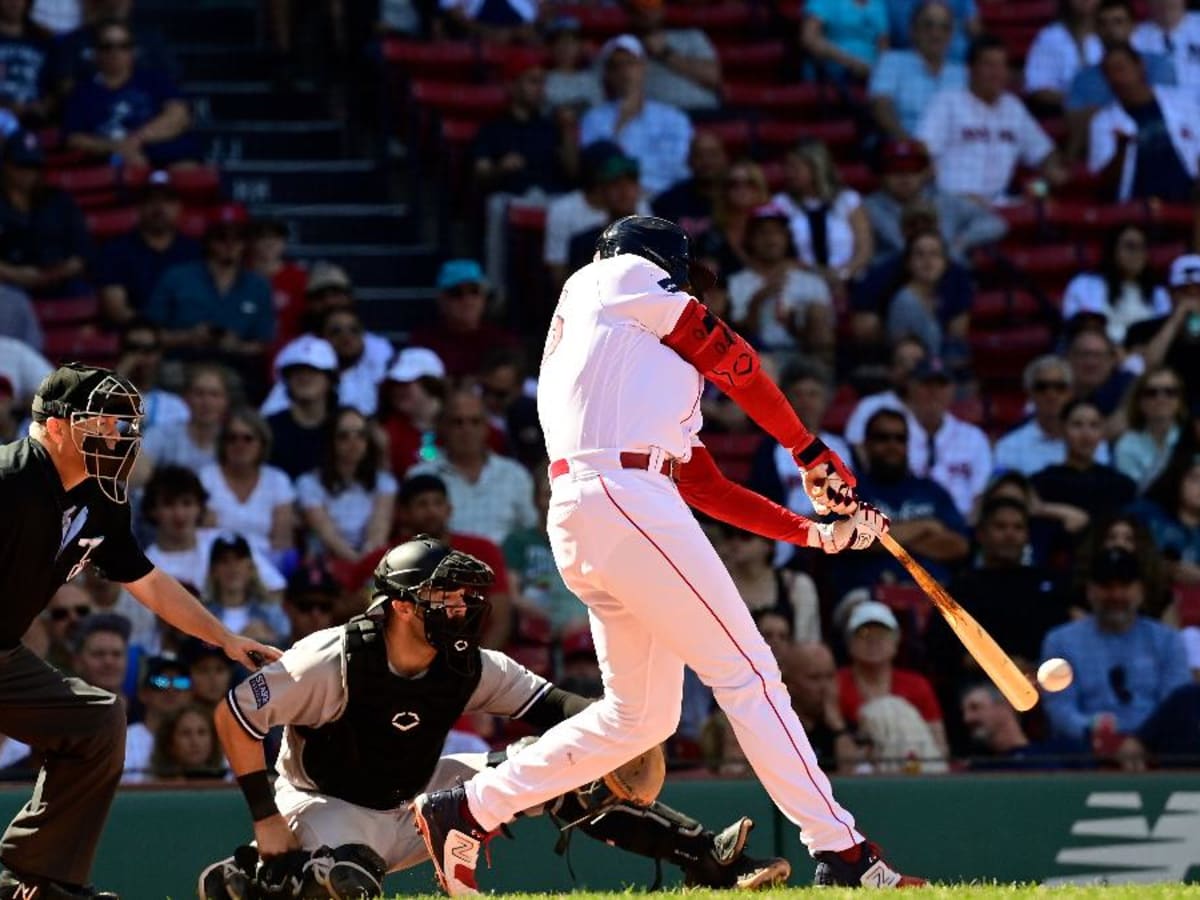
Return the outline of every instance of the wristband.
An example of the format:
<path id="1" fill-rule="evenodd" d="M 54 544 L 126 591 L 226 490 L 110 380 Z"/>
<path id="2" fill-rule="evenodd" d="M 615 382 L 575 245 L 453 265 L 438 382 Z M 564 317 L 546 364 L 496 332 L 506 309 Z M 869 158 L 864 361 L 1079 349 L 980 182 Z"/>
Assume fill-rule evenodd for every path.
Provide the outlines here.
<path id="1" fill-rule="evenodd" d="M 258 822 L 279 814 L 269 777 L 265 770 L 260 770 L 237 777 L 237 781 L 245 797 L 253 821 Z"/>

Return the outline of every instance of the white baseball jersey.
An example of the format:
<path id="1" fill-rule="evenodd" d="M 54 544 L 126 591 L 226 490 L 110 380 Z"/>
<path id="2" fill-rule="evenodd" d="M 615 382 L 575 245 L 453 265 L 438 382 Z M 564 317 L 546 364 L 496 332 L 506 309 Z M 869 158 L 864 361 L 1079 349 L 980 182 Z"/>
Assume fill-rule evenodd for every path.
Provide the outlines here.
<path id="1" fill-rule="evenodd" d="M 624 254 L 590 263 L 568 279 L 559 298 L 545 346 L 537 391 L 538 411 L 551 461 L 591 451 L 626 450 L 645 452 L 657 447 L 671 457 L 687 460 L 702 421 L 699 402 L 704 380 L 695 368 L 660 341 L 673 329 L 689 300 L 688 293 L 674 289 L 661 268 L 637 255 Z"/>
<path id="2" fill-rule="evenodd" d="M 1119 102 L 1113 102 L 1096 113 L 1091 120 L 1089 131 L 1088 169 L 1095 173 L 1104 168 L 1117 152 L 1116 134 L 1120 133 L 1135 138 L 1127 145 L 1118 194 L 1118 200 L 1129 200 L 1133 188 L 1137 163 L 1138 127 L 1134 120 Z M 1191 177 L 1195 178 L 1200 171 L 1200 109 L 1194 89 L 1155 86 L 1152 90 L 1163 116 L 1163 123 L 1181 163 Z"/>
<path id="3" fill-rule="evenodd" d="M 963 515 L 970 516 L 975 498 L 984 490 L 993 468 L 991 447 L 986 435 L 977 427 L 947 413 L 931 442 L 928 434 L 912 415 L 908 416 L 909 438 L 908 454 L 909 468 L 914 474 L 931 479 L 946 489 Z"/>
<path id="4" fill-rule="evenodd" d="M 1190 12 L 1185 14 L 1179 24 L 1168 33 L 1161 26 L 1149 21 L 1140 23 L 1134 30 L 1131 41 L 1134 48 L 1144 53 L 1154 53 L 1166 56 L 1173 61 L 1179 87 L 1185 89 L 1194 97 L 1200 95 L 1200 13 Z"/>
<path id="5" fill-rule="evenodd" d="M 1037 33 L 1026 58 L 1024 83 L 1026 94 L 1041 90 L 1057 91 L 1065 94 L 1069 89 L 1074 76 L 1082 69 L 1099 63 L 1103 55 L 1103 46 L 1098 36 L 1090 34 L 1085 37 L 1081 46 L 1062 22 L 1056 22 L 1046 26 Z"/>
<path id="6" fill-rule="evenodd" d="M 993 104 L 986 103 L 968 89 L 947 89 L 935 95 L 919 124 L 916 137 L 926 144 L 935 161 L 938 187 L 949 193 L 978 195 L 989 199 L 1002 196 L 1012 178 L 1018 162 L 1031 166 L 1039 165 L 1054 149 L 1053 143 L 1017 97 L 1006 92 Z"/>

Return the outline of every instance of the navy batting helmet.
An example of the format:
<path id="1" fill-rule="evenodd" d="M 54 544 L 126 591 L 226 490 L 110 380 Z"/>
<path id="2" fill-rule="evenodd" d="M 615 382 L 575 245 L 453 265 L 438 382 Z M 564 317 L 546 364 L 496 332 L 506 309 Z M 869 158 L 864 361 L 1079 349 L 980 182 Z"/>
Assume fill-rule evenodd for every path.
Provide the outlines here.
<path id="1" fill-rule="evenodd" d="M 692 260 L 688 235 L 676 224 L 665 219 L 650 216 L 632 215 L 619 219 L 608 226 L 597 241 L 596 250 L 600 258 L 608 258 L 624 253 L 637 255 L 658 265 L 669 275 L 677 287 L 699 293 L 715 284 L 715 277 L 711 271 Z"/>

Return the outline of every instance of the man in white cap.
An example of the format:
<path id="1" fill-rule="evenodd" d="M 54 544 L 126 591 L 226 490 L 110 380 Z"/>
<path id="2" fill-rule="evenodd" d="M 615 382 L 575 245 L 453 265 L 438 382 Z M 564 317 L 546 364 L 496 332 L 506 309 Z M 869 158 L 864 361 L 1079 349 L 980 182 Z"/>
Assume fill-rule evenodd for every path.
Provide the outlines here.
<path id="1" fill-rule="evenodd" d="M 641 42 L 632 34 L 623 34 L 608 40 L 600 51 L 599 60 L 607 100 L 588 111 L 582 119 L 580 133 L 581 146 L 605 138 L 615 141 L 628 154 L 639 161 L 642 187 L 652 196 L 688 176 L 687 158 L 692 136 L 692 126 L 687 116 L 677 108 L 646 97 L 646 54 Z"/>
<path id="2" fill-rule="evenodd" d="M 419 461 L 432 461 L 437 455 L 434 430 L 444 396 L 446 369 L 435 351 L 422 347 L 409 347 L 399 353 L 385 377 L 382 389 L 381 423 L 388 437 L 391 469 L 399 477 Z"/>
<path id="3" fill-rule="evenodd" d="M 1140 322 L 1129 327 L 1126 336 L 1126 346 L 1132 352 L 1140 353 L 1147 370 L 1164 365 L 1174 370 L 1183 379 L 1187 403 L 1194 412 L 1200 397 L 1200 254 L 1184 254 L 1174 260 L 1170 268 L 1168 284 L 1172 305 L 1171 312 L 1164 316 Z"/>

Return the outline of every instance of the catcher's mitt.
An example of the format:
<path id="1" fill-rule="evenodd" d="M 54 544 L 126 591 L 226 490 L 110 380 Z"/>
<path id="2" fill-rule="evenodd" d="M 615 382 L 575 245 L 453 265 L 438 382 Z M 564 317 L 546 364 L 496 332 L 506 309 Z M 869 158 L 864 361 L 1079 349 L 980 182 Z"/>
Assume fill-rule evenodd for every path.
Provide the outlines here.
<path id="1" fill-rule="evenodd" d="M 666 775 L 666 760 L 662 747 L 657 745 L 597 780 L 575 791 L 588 819 L 619 803 L 624 803 L 645 808 L 653 803 L 661 791 Z"/>

